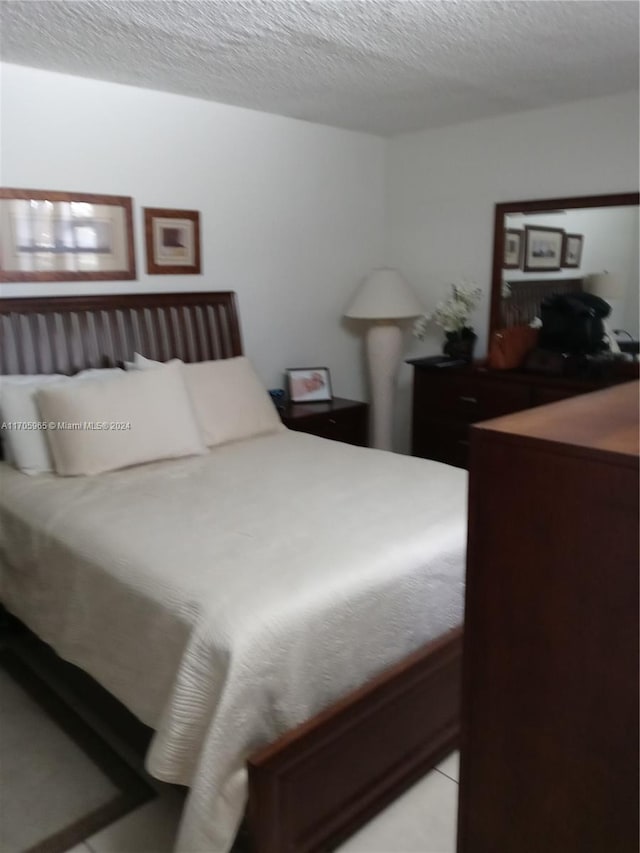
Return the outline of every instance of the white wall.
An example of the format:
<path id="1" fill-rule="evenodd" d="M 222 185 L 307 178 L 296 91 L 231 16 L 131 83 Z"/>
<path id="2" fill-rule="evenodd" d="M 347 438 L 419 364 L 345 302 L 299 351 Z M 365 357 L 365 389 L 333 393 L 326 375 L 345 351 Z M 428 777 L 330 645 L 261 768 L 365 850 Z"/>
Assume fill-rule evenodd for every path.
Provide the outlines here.
<path id="1" fill-rule="evenodd" d="M 281 386 L 283 369 L 292 366 L 329 366 L 336 395 L 363 398 L 361 339 L 341 324 L 341 312 L 362 275 L 385 260 L 384 192 L 385 142 L 375 137 L 195 99 L 4 64 L 1 83 L 0 181 L 3 186 L 127 195 L 134 198 L 134 224 L 138 281 L 4 285 L 2 294 L 30 296 L 47 294 L 230 289 L 238 292 L 245 348 L 268 387 Z M 203 276 L 146 276 L 142 207 L 191 208 L 201 212 Z"/>
<path id="2" fill-rule="evenodd" d="M 472 319 L 479 336 L 477 356 L 486 352 L 491 272 L 494 208 L 497 202 L 633 191 L 638 190 L 638 92 L 584 101 L 396 137 L 390 142 L 387 165 L 387 186 L 389 237 L 389 262 L 399 267 L 419 291 L 429 311 L 444 294 L 447 284 L 465 278 L 475 280 L 485 291 L 485 298 Z M 407 447 L 411 370 L 406 365 L 401 372 L 397 426 L 398 446 Z M 410 340 L 410 356 L 440 352 L 443 334 L 437 327 L 425 343 Z"/>

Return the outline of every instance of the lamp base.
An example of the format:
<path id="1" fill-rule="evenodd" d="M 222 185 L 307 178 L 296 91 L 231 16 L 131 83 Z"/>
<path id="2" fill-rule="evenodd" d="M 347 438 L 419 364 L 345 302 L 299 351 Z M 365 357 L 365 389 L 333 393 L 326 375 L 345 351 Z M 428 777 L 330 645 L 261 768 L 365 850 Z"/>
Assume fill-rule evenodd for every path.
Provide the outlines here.
<path id="1" fill-rule="evenodd" d="M 381 322 L 369 326 L 366 336 L 366 350 L 370 376 L 372 400 L 372 439 L 371 446 L 378 449 L 391 450 L 393 443 L 393 420 L 396 379 L 402 355 L 403 331 L 397 323 Z"/>

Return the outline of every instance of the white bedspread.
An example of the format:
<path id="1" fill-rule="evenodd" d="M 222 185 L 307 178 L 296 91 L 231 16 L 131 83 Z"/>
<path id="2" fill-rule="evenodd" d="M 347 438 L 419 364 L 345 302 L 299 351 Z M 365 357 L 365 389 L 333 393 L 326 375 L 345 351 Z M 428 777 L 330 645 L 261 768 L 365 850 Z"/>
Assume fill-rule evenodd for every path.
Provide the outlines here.
<path id="1" fill-rule="evenodd" d="M 440 464 L 326 441 L 304 434 L 286 431 L 213 449 L 207 456 L 153 464 L 87 478 L 28 477 L 0 462 L 0 593 L 6 606 L 65 658 L 84 668 L 156 732 L 146 763 L 155 777 L 191 787 L 176 847 L 180 851 L 219 853 L 229 850 L 244 809 L 247 791 L 245 761 L 252 750 L 270 741 L 429 640 L 462 622 L 466 519 L 466 472 Z"/>

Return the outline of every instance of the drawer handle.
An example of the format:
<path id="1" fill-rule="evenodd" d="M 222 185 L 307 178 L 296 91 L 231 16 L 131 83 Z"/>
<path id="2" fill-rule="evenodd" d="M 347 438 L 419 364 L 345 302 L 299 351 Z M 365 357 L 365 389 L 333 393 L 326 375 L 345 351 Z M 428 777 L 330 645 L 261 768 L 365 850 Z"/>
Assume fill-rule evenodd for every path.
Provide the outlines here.
<path id="1" fill-rule="evenodd" d="M 471 441 L 467 440 L 459 439 L 461 440 L 457 440 L 457 444 L 459 444 L 465 446 L 469 446 L 470 442 Z"/>
<path id="2" fill-rule="evenodd" d="M 336 425 L 337 421 L 335 419 L 331 418 L 328 419 L 329 424 Z"/>
<path id="3" fill-rule="evenodd" d="M 477 404 L 478 402 L 477 398 L 472 396 L 464 396 L 459 396 L 459 401 L 473 404 Z"/>

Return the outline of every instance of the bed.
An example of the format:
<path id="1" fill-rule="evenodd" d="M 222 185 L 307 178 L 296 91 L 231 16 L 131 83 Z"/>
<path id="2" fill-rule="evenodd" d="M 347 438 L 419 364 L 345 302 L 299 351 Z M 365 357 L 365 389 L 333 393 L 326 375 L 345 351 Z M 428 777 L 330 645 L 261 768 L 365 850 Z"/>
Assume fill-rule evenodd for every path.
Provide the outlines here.
<path id="1" fill-rule="evenodd" d="M 83 668 L 155 732 L 147 762 L 154 776 L 191 787 L 178 841 L 178 851 L 228 851 L 245 808 L 254 850 L 260 853 L 330 849 L 455 747 L 457 736 L 466 507 L 466 472 L 442 465 L 344 445 L 285 430 L 215 448 L 204 456 L 150 464 L 89 478 L 26 477 L 2 462 L 0 499 L 4 604 L 62 656 Z M 73 373 L 82 368 L 114 366 L 138 353 L 163 362 L 176 357 L 188 363 L 240 356 L 242 349 L 235 298 L 232 292 L 10 300 L 0 300 L 2 373 Z"/>

